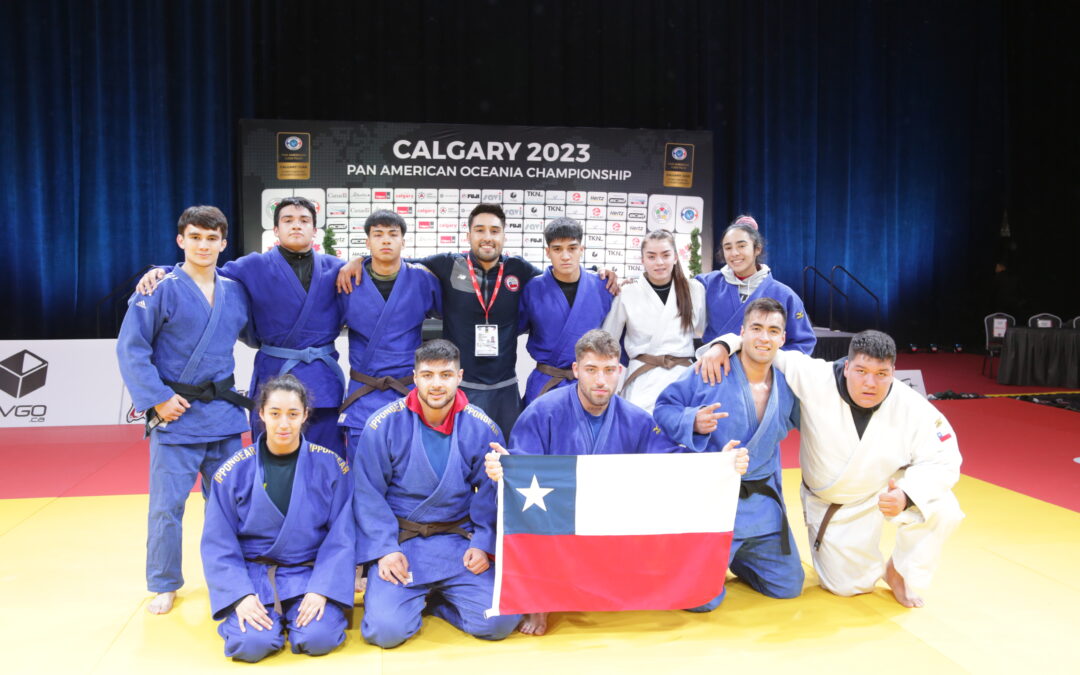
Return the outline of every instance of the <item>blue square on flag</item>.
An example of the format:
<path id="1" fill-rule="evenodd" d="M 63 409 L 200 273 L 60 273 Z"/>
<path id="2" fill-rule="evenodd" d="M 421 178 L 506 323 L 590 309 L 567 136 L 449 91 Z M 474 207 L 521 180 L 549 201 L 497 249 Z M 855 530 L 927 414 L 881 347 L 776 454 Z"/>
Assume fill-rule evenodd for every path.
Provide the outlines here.
<path id="1" fill-rule="evenodd" d="M 524 532 L 548 535 L 573 534 L 575 529 L 576 481 L 577 458 L 573 456 L 544 456 L 510 455 L 501 458 L 504 474 L 504 533 L 509 534 Z"/>

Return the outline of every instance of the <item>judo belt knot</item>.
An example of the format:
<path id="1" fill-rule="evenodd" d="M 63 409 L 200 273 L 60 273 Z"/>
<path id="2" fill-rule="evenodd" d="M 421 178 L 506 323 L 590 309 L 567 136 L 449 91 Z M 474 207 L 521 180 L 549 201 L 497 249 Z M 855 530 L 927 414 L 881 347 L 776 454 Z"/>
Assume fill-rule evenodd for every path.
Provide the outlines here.
<path id="1" fill-rule="evenodd" d="M 309 364 L 326 353 L 325 347 L 309 347 L 298 351 L 296 358 L 306 364 Z"/>
<path id="2" fill-rule="evenodd" d="M 781 548 L 784 555 L 791 554 L 790 537 L 790 529 L 784 504 L 779 494 L 769 483 L 770 477 L 759 479 L 743 479 L 740 484 L 739 499 L 746 499 L 755 494 L 761 494 L 773 499 L 778 503 L 781 511 Z"/>
<path id="3" fill-rule="evenodd" d="M 267 566 L 267 573 L 269 584 L 271 588 L 273 596 L 273 605 L 274 609 L 279 615 L 283 614 L 282 606 L 277 587 L 276 578 L 277 569 L 280 567 L 314 567 L 315 560 L 292 564 L 284 564 L 264 556 L 259 556 L 251 559 L 246 559 L 246 562 L 261 564 Z"/>
<path id="4" fill-rule="evenodd" d="M 251 399 L 231 390 L 235 383 L 234 376 L 231 374 L 225 378 L 217 381 L 208 381 L 195 385 L 165 380 L 165 384 L 189 401 L 198 401 L 206 403 L 216 400 L 225 400 L 237 406 L 250 410 L 254 408 L 254 403 Z"/>
<path id="5" fill-rule="evenodd" d="M 649 354 L 640 354 L 633 358 L 645 364 L 636 370 L 628 377 L 623 385 L 622 390 L 626 390 L 632 382 L 640 376 L 656 368 L 661 368 L 668 370 L 676 366 L 690 366 L 693 362 L 691 358 L 683 356 L 664 355 L 660 356 Z"/>
<path id="6" fill-rule="evenodd" d="M 438 534 L 447 533 L 458 534 L 470 540 L 473 534 L 460 527 L 469 521 L 468 516 L 454 522 L 441 522 L 419 523 L 398 517 L 399 531 L 399 544 L 418 536 L 425 538 Z"/>
<path id="7" fill-rule="evenodd" d="M 339 412 L 343 412 L 357 400 L 373 391 L 385 391 L 391 389 L 403 395 L 408 395 L 409 391 L 408 386 L 414 383 L 412 374 L 399 378 L 394 378 L 390 376 L 372 377 L 354 369 L 350 369 L 350 379 L 364 385 L 351 393 L 341 405 Z"/>
<path id="8" fill-rule="evenodd" d="M 562 369 L 543 363 L 537 363 L 536 370 L 543 374 L 547 375 L 551 378 L 542 388 L 538 394 L 538 397 L 543 395 L 564 381 L 573 381 L 576 379 L 572 369 Z"/>

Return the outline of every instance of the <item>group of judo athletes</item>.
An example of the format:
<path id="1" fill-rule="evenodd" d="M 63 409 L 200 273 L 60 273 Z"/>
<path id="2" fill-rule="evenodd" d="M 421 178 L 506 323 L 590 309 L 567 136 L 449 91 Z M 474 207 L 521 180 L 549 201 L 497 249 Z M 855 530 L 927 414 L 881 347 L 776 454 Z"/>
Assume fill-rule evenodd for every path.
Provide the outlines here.
<path id="1" fill-rule="evenodd" d="M 332 298 L 333 269 L 341 264 L 332 258 L 312 253 L 311 248 L 314 232 L 314 206 L 292 197 L 294 203 L 282 202 L 275 213 L 275 231 L 279 238 L 280 245 L 269 253 L 249 255 L 225 266 L 221 275 L 213 274 L 217 256 L 223 248 L 226 226 L 222 215 L 211 207 L 193 207 L 181 217 L 177 242 L 185 252 L 185 264 L 165 276 L 159 295 L 133 296 L 118 348 L 122 369 L 138 408 L 142 401 L 153 419 L 149 426 L 156 425 L 151 432 L 151 495 L 150 536 L 148 540 L 148 579 L 151 589 L 160 593 L 151 604 L 150 611 L 169 611 L 177 588 L 183 583 L 179 576 L 179 522 L 183 507 L 183 494 L 187 490 L 176 486 L 190 485 L 196 473 L 203 472 L 205 495 L 209 474 L 223 457 L 228 457 L 230 448 L 239 448 L 238 433 L 228 433 L 229 427 L 217 424 L 206 424 L 207 420 L 228 419 L 227 411 L 238 413 L 236 394 L 231 385 L 231 346 L 238 334 L 260 346 L 260 351 L 256 371 L 252 391 L 274 374 L 272 366 L 279 366 L 278 372 L 293 371 L 300 380 L 309 380 L 322 368 L 325 374 L 335 375 L 329 363 L 336 358 L 330 342 L 318 343 L 334 334 L 319 336 L 311 329 L 309 317 L 320 314 L 312 309 L 316 299 L 338 309 L 345 315 L 358 304 L 355 299 L 364 297 L 362 292 L 345 300 L 337 297 L 333 303 L 326 303 L 327 296 Z M 419 323 L 426 312 L 420 312 L 414 331 L 403 330 L 395 333 L 391 319 L 399 318 L 407 307 L 413 307 L 415 289 L 419 286 L 421 298 L 431 286 L 427 268 L 409 264 L 402 265 L 400 258 L 401 237 L 404 233 L 404 223 L 392 223 L 393 214 L 383 212 L 389 217 L 381 222 L 369 220 L 369 245 L 373 253 L 372 258 L 362 264 L 364 273 L 357 288 L 367 290 L 366 307 L 359 307 L 350 323 L 350 363 L 355 366 L 366 355 L 375 362 L 374 354 L 379 348 L 391 353 L 396 346 L 399 357 L 410 356 L 400 348 L 410 337 L 414 344 L 420 344 Z M 516 295 L 521 287 L 520 279 L 506 279 L 505 286 L 501 284 L 505 266 L 512 262 L 527 264 L 518 259 L 501 256 L 503 215 L 497 206 L 481 205 L 470 217 L 470 237 L 472 251 L 468 255 L 446 256 L 450 260 L 442 261 L 444 274 L 439 278 L 444 301 L 449 305 L 448 293 L 458 306 L 462 297 L 474 292 L 473 305 L 478 305 L 483 313 L 472 312 L 489 321 L 489 313 L 500 317 L 492 322 L 496 330 L 508 324 L 513 327 L 515 321 L 507 319 L 507 305 L 495 302 L 499 289 L 507 289 L 504 295 Z M 677 265 L 671 264 L 674 256 L 673 243 L 663 237 L 651 237 L 642 248 L 646 270 L 645 278 L 665 311 L 670 305 L 677 305 L 676 312 L 685 320 L 688 308 L 684 298 L 701 296 L 687 294 L 688 285 Z M 416 507 L 417 513 L 411 513 L 408 502 L 385 507 L 384 512 L 406 520 L 408 516 L 425 520 L 412 520 L 415 529 L 420 529 L 419 536 L 421 543 L 434 533 L 436 541 L 460 535 L 469 528 L 468 522 L 431 521 L 430 506 L 422 503 Z M 632 450 L 631 444 L 623 448 L 612 435 L 611 429 L 619 429 L 626 425 L 624 420 L 615 425 L 609 421 L 619 415 L 609 415 L 607 423 L 598 423 L 590 417 L 581 417 L 589 423 L 576 429 L 577 439 L 567 439 L 583 447 L 590 447 L 610 452 Z M 353 368 L 351 389 L 353 394 L 362 389 L 369 390 L 353 397 L 352 404 L 370 394 L 380 394 L 392 400 L 411 383 L 405 384 L 409 376 L 382 374 L 377 378 Z M 724 256 L 728 264 L 719 274 L 729 275 L 730 268 L 746 262 L 737 248 L 737 239 L 755 239 L 752 229 L 735 223 L 724 235 Z M 311 407 L 308 439 L 313 440 L 320 427 L 326 429 L 325 419 L 332 416 L 332 406 L 319 405 L 320 401 L 317 392 L 304 407 Z M 247 561 L 252 578 L 272 580 L 278 574 L 284 559 L 264 557 Z M 550 400 L 574 403 L 570 391 L 578 391 L 578 403 L 587 399 L 582 392 L 593 391 L 583 386 L 585 379 L 577 379 L 580 374 L 576 364 L 569 364 L 568 375 L 556 384 L 564 387 L 576 381 L 577 386 Z M 372 620 L 365 618 L 365 627 L 372 628 L 364 633 L 371 641 L 388 646 L 396 644 L 416 630 L 390 631 L 395 639 L 378 636 Z M 557 283 L 554 287 L 567 301 L 562 309 L 567 312 L 575 305 L 574 286 L 549 270 Z M 404 569 L 411 575 L 415 567 L 402 568 L 399 559 L 396 564 L 379 565 L 377 577 L 390 583 L 402 580 L 394 576 L 395 570 L 399 573 Z M 738 287 L 740 302 L 745 302 L 756 294 L 752 288 L 747 292 L 746 280 L 756 274 L 752 268 L 749 273 L 728 280 L 733 288 Z M 247 325 L 238 325 L 236 321 L 223 321 L 224 315 L 243 316 L 243 303 L 250 303 L 252 319 Z M 215 613 L 220 616 L 231 616 L 239 625 L 241 634 L 247 634 L 237 612 L 229 603 L 219 610 L 215 604 Z M 461 355 L 459 364 L 485 362 L 477 344 L 473 345 L 472 358 L 468 349 Z M 445 616 L 468 631 L 468 621 L 462 618 L 461 608 L 451 603 L 454 608 L 446 610 Z M 716 424 L 715 420 L 725 419 L 723 415 L 710 411 L 700 425 L 695 421 L 695 436 L 704 432 L 709 423 Z M 646 364 L 656 370 L 651 375 L 679 376 L 678 366 Z M 267 596 L 264 588 L 256 596 L 264 608 L 281 604 L 282 598 L 279 592 L 276 604 L 272 595 Z M 474 552 L 462 558 L 464 567 L 471 570 L 480 570 L 479 555 Z M 495 356 L 487 355 L 486 362 L 499 361 L 499 347 L 505 336 L 495 332 Z M 412 537 L 400 522 L 396 527 L 403 549 Z M 754 253 L 761 253 L 760 235 L 756 235 L 756 241 L 751 241 L 750 264 L 756 263 Z M 311 605 L 301 609 L 302 600 L 295 608 L 298 619 L 309 616 Z M 533 623 L 530 631 L 528 619 L 523 625 L 525 632 L 543 632 L 542 623 Z M 609 398 L 614 391 L 614 386 L 606 385 L 596 389 L 594 393 L 601 396 L 606 393 Z M 223 276 L 232 271 L 243 284 L 245 276 L 247 283 L 241 288 Z M 457 282 L 467 278 L 463 271 L 469 272 L 473 282 L 467 292 Z M 357 451 L 361 434 L 351 434 L 350 450 Z M 309 561 L 305 560 L 289 574 L 303 575 Z M 747 505 L 757 499 L 761 492 L 757 489 L 745 495 Z M 656 269 L 663 271 L 666 264 L 668 271 L 667 283 L 652 272 Z M 475 338 L 489 348 L 488 337 L 476 329 Z M 751 470 L 751 475 L 761 474 L 766 463 L 758 462 Z M 474 260 L 481 271 L 482 285 L 477 284 L 473 266 Z M 482 392 L 500 392 L 502 385 L 477 391 L 477 398 L 482 398 Z M 700 303 L 695 302 L 693 324 L 700 321 Z M 432 307 L 438 308 L 439 299 L 437 292 L 430 292 Z M 432 525 L 457 528 L 458 533 L 433 529 Z M 767 275 L 760 275 L 762 265 L 756 264 L 759 281 L 772 281 Z M 458 327 L 457 333 L 466 344 L 469 333 Z M 471 409 L 473 419 L 480 419 L 483 415 L 474 405 Z M 153 274 L 143 282 L 152 286 L 160 274 Z M 338 469 L 343 473 L 348 472 L 349 463 L 337 463 Z M 250 449 L 239 454 L 247 458 L 259 454 Z M 788 288 L 787 303 L 798 299 Z M 806 321 L 799 302 L 797 319 Z M 408 288 L 399 279 L 411 279 L 415 282 Z M 897 553 L 894 558 L 902 572 L 901 554 Z M 489 368 L 488 379 L 494 374 L 498 378 L 498 370 Z M 287 298 L 281 298 L 281 291 L 286 288 L 290 289 Z M 370 598 L 367 603 L 368 616 L 373 616 Z M 398 305 L 393 313 L 387 311 L 395 300 Z M 782 514 L 782 502 L 777 497 L 774 501 Z M 511 438 L 511 451 L 515 451 L 516 435 Z M 408 363 L 403 367 L 398 365 L 398 370 L 408 369 L 416 363 Z M 253 428 L 257 417 L 260 422 L 266 417 L 253 414 Z M 625 324 L 627 328 L 627 344 L 631 343 L 629 324 Z M 488 276 L 494 276 L 497 280 L 492 289 Z M 552 256 L 549 238 L 549 255 L 554 265 L 557 256 Z M 360 541 L 364 540 L 363 523 L 361 519 Z M 562 256 L 573 255 L 576 251 L 564 250 Z M 334 439 L 332 433 L 325 445 L 333 445 Z M 647 438 L 649 434 L 637 434 L 633 439 Z M 247 274 L 235 274 L 246 265 Z M 653 324 L 662 332 L 664 327 L 653 320 Z M 284 343 L 291 346 L 272 346 L 272 342 Z M 504 356 L 512 354 L 512 350 L 501 350 Z M 757 438 L 753 433 L 740 434 L 750 438 Z M 489 594 L 480 599 L 485 607 Z M 673 284 L 677 292 L 667 295 Z M 274 507 L 284 516 L 284 510 L 278 505 Z M 451 324 L 452 314 L 447 314 L 447 324 Z M 169 538 L 175 538 L 175 545 L 169 545 Z M 666 355 L 661 361 L 669 361 L 671 355 Z M 319 610 L 320 616 L 325 610 L 325 603 Z M 633 322 L 633 315 L 622 320 Z M 284 600 L 299 600 L 295 595 Z M 478 524 L 474 522 L 471 526 L 479 531 Z M 677 429 L 672 429 L 672 436 L 677 436 Z M 420 620 L 416 614 L 415 619 L 417 628 Z M 560 227 L 569 223 L 552 223 Z M 537 420 L 537 414 L 529 416 L 532 420 Z M 529 425 L 521 426 L 524 434 Z M 352 428 L 363 428 L 361 422 Z M 793 323 L 789 321 L 785 323 L 789 329 Z M 346 421 L 349 415 L 345 414 L 341 420 Z M 672 279 L 672 267 L 677 271 Z M 513 309 L 517 310 L 517 302 L 513 302 Z M 499 431 L 496 426 L 492 427 L 497 435 Z M 387 531 L 396 529 L 390 524 Z M 801 570 L 798 584 L 801 589 Z M 594 426 L 600 434 L 593 434 Z M 427 497 L 435 497 L 436 490 Z M 358 466 L 365 467 L 365 463 L 361 461 Z M 944 489 L 952 484 L 946 481 Z M 784 548 L 791 550 L 790 542 Z M 422 593 L 418 603 L 423 604 Z M 333 601 L 338 596 L 329 595 Z M 228 630 L 222 626 L 223 635 Z M 358 480 L 363 472 L 357 472 Z M 486 569 L 486 557 L 482 564 Z M 191 416 L 188 411 L 198 413 Z M 427 467 L 433 462 L 429 458 Z M 374 332 L 378 339 L 372 339 Z M 370 382 L 363 382 L 365 376 Z M 418 583 L 413 576 L 412 583 Z M 777 457 L 774 449 L 772 457 Z M 148 366 L 153 372 L 147 372 Z M 152 403 L 156 400 L 164 403 Z"/>

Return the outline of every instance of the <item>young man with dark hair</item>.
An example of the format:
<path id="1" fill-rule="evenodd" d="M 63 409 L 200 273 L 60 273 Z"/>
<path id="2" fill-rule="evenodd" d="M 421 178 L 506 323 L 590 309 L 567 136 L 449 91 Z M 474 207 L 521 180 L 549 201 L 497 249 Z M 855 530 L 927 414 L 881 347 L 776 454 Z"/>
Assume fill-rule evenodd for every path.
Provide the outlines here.
<path id="1" fill-rule="evenodd" d="M 361 631 L 366 642 L 388 649 L 403 643 L 420 629 L 424 610 L 438 616 L 467 633 L 483 639 L 500 640 L 512 632 L 521 617 L 514 615 L 484 618 L 492 596 L 493 578 L 488 555 L 494 553 L 495 495 L 493 484 L 484 478 L 484 456 L 491 443 L 502 443 L 502 433 L 483 411 L 470 404 L 461 389 L 460 351 L 450 342 L 440 339 L 427 342 L 415 351 L 413 392 L 373 413 L 359 439 L 355 469 L 354 517 L 358 528 L 358 562 L 370 563 Z"/>
<path id="2" fill-rule="evenodd" d="M 707 384 L 691 369 L 661 392 L 653 412 L 658 423 L 672 438 L 696 452 L 719 452 L 734 438 L 749 450 L 749 467 L 743 475 L 730 552 L 729 569 L 753 589 L 771 598 L 794 598 L 802 592 L 804 572 L 790 527 L 782 494 L 782 475 L 780 443 L 798 420 L 797 402 L 783 375 L 771 366 L 785 340 L 787 317 L 784 306 L 772 298 L 758 298 L 746 304 L 741 332 L 745 347 L 737 358 L 731 360 L 731 373 L 716 385 Z M 711 611 L 723 603 L 726 589 L 719 596 L 692 611 Z"/>
<path id="3" fill-rule="evenodd" d="M 918 590 L 929 585 L 945 541 L 964 516 L 951 488 L 958 481 L 961 459 L 955 432 L 935 406 L 894 376 L 896 349 L 891 336 L 870 329 L 852 337 L 848 357 L 832 363 L 792 351 L 779 351 L 774 363 L 801 402 L 800 463 L 803 477 L 801 493 L 814 566 L 824 589 L 845 596 L 871 592 L 880 578 L 885 580 L 899 604 L 911 608 L 924 606 Z M 897 525 L 895 549 L 887 562 L 883 561 L 879 548 L 882 526 L 886 519 Z M 737 337 L 727 334 L 719 339 L 730 352 L 744 346 Z"/>
<path id="4" fill-rule="evenodd" d="M 133 293 L 116 343 L 120 370 L 136 410 L 145 411 L 150 442 L 149 508 L 146 569 L 148 589 L 156 595 L 147 608 L 152 614 L 168 613 L 183 582 L 181 566 L 182 519 L 186 501 L 196 476 L 201 473 L 203 498 L 209 495 L 210 477 L 221 463 L 241 448 L 241 433 L 249 427 L 244 412 L 252 403 L 233 388 L 233 345 L 250 322 L 247 296 L 240 285 L 216 273 L 217 258 L 226 245 L 228 223 L 219 209 L 209 206 L 193 206 L 184 211 L 178 222 L 177 244 L 184 252 L 184 262 L 163 277 L 153 297 Z"/>
<path id="5" fill-rule="evenodd" d="M 350 384 L 338 421 L 347 434 L 347 453 L 350 461 L 354 458 L 360 436 L 370 415 L 392 401 L 409 393 L 413 386 L 414 351 L 421 345 L 423 320 L 441 312 L 441 291 L 438 279 L 423 265 L 402 262 L 401 254 L 407 229 L 405 220 L 389 210 L 377 210 L 368 217 L 364 226 L 371 256 L 364 264 L 365 273 L 353 293 L 338 295 L 339 308 L 349 329 Z"/>
<path id="6" fill-rule="evenodd" d="M 516 363 L 520 297 L 528 282 L 543 272 L 519 256 L 502 255 L 505 238 L 505 214 L 498 204 L 478 204 L 470 214 L 468 222 L 470 249 L 469 253 L 440 253 L 417 261 L 432 271 L 439 280 L 442 288 L 443 312 L 443 336 L 462 349 L 462 367 L 469 378 L 460 385 L 473 404 L 487 412 L 504 433 L 509 433 L 521 411 L 521 401 L 517 387 Z M 344 292 L 351 292 L 353 279 L 359 280 L 363 267 L 358 259 L 349 262 L 339 275 L 338 289 Z M 616 276 L 605 271 L 600 275 L 607 278 L 610 290 L 616 287 Z"/>
<path id="7" fill-rule="evenodd" d="M 552 220 L 545 228 L 546 253 L 551 264 L 542 276 L 526 287 L 521 300 L 520 332 L 529 331 L 527 349 L 537 362 L 536 369 L 529 375 L 523 402 L 526 406 L 553 389 L 571 385 L 576 378 L 570 366 L 575 360 L 575 345 L 580 337 L 590 330 L 601 326 L 612 305 L 612 296 L 598 277 L 584 273 L 581 263 L 583 231 L 578 221 L 564 217 Z"/>
<path id="8" fill-rule="evenodd" d="M 337 272 L 344 263 L 335 257 L 314 252 L 313 247 L 316 236 L 316 205 L 304 197 L 286 197 L 277 204 L 274 214 L 274 230 L 279 244 L 266 253 L 250 253 L 227 263 L 220 270 L 221 276 L 238 281 L 247 292 L 251 302 L 254 335 L 259 345 L 249 391 L 256 392 L 261 383 L 273 377 L 292 372 L 311 393 L 313 408 L 306 433 L 309 440 L 345 456 L 344 436 L 336 424 L 344 390 L 344 376 L 338 363 L 334 342 L 341 329 L 342 319 L 334 287 Z M 139 283 L 139 291 L 152 294 L 155 282 L 165 273 L 166 269 L 150 270 Z M 257 415 L 251 415 L 252 436 L 256 438 L 265 430 Z"/>

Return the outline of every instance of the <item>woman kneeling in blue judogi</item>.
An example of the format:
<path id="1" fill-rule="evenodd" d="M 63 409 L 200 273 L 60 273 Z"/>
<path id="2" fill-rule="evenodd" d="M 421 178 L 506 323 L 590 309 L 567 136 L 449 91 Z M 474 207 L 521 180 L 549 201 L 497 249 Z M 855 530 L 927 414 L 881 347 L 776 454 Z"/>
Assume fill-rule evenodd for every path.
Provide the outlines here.
<path id="1" fill-rule="evenodd" d="M 214 474 L 202 539 L 202 557 L 214 619 L 221 621 L 217 630 L 225 640 L 225 656 L 252 663 L 280 650 L 288 637 L 293 652 L 322 656 L 344 642 L 346 623 L 345 611 L 352 606 L 355 568 L 355 537 L 351 503 L 353 481 L 348 464 L 334 452 L 305 440 L 301 431 L 310 411 L 308 394 L 298 379 L 288 374 L 265 382 L 257 398 L 257 410 L 267 430 L 254 443 L 226 460 Z"/>

